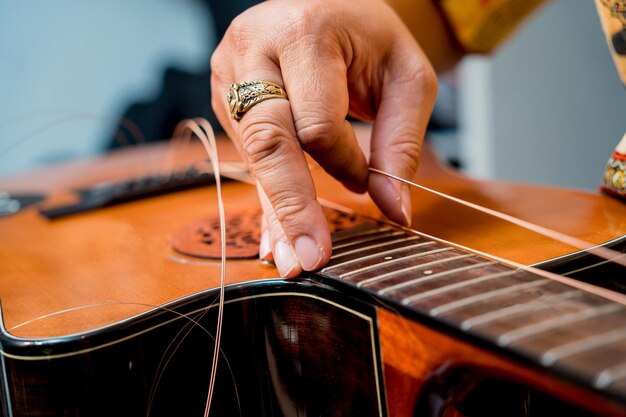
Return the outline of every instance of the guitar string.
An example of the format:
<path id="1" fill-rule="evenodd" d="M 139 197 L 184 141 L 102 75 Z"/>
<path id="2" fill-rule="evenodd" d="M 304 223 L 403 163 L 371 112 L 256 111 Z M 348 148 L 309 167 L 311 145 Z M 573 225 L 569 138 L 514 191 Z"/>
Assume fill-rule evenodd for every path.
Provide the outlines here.
<path id="1" fill-rule="evenodd" d="M 323 205 L 332 208 L 352 214 L 357 214 L 361 216 L 372 220 L 389 224 L 413 234 L 436 241 L 445 245 L 455 247 L 464 251 L 474 253 L 485 258 L 494 260 L 503 264 L 508 265 L 522 271 L 526 271 L 582 290 L 605 298 L 618 303 L 626 305 L 626 295 L 619 293 L 613 291 L 564 276 L 540 269 L 529 265 L 525 265 L 508 259 L 491 254 L 441 238 L 408 227 L 393 223 L 385 219 L 376 218 L 359 213 L 348 207 L 342 205 L 322 198 L 318 198 Z M 616 251 L 620 257 L 625 257 L 626 255 Z"/>
<path id="2" fill-rule="evenodd" d="M 624 266 L 626 263 L 620 259 L 625 254 L 605 248 L 599 248 L 587 242 L 568 236 L 497 211 L 485 208 L 425 187 L 376 169 L 370 168 L 372 172 L 384 175 L 412 186 L 435 194 L 453 201 L 516 224 L 527 229 L 580 249 L 589 251 L 600 257 Z M 402 228 L 408 231 L 480 254 L 480 255 L 513 265 L 521 269 L 525 269 L 543 276 L 589 291 L 624 304 L 625 297 L 615 297 L 616 293 L 598 288 L 594 286 L 529 266 L 524 265 L 488 254 L 431 236 L 409 228 Z M 187 126 L 202 142 L 210 157 L 216 177 L 219 178 L 219 166 L 216 149 L 210 149 L 215 145 L 213 136 L 213 145 L 208 141 L 203 140 L 202 130 L 207 130 L 212 135 L 212 129 L 206 120 L 196 119 L 192 121 L 184 121 Z M 225 226 L 223 216 L 223 201 L 221 201 L 221 187 L 217 184 L 220 209 L 220 224 L 222 236 L 222 269 L 220 289 L 220 311 L 223 307 L 223 302 L 225 259 Z M 212 368 L 211 380 L 205 416 L 207 416 L 211 401 L 215 377 L 216 361 L 216 354 L 214 353 L 214 364 Z M 219 350 L 218 337 L 221 332 L 221 311 L 218 320 L 218 331 L 216 335 L 216 342 L 215 353 Z M 70 122 L 62 120 L 60 123 Z M 328 200 L 325 204 L 332 204 Z M 13 328 L 26 324 L 23 323 Z M 201 123 L 203 127 L 198 129 Z M 4 151 L 0 151 L 1 156 Z M 194 122 L 196 127 L 192 126 Z"/>
<path id="3" fill-rule="evenodd" d="M 411 186 L 433 194 L 500 219 L 514 224 L 520 227 L 544 236 L 577 249 L 589 252 L 608 262 L 613 262 L 626 267 L 626 254 L 616 250 L 597 245 L 546 227 L 473 203 L 458 198 L 413 182 L 375 168 L 368 168 L 372 172 L 383 175 Z M 220 165 L 234 169 L 225 174 L 225 176 L 253 185 L 254 182 L 250 175 L 241 164 L 230 162 L 224 162 Z M 323 198 L 317 200 L 324 201 L 324 205 L 333 206 L 342 211 L 348 210 L 352 214 L 363 214 L 356 212 L 352 209 Z M 401 227 L 414 232 L 420 232 L 415 229 L 409 228 L 393 223 L 396 227 Z"/>
<path id="4" fill-rule="evenodd" d="M 40 135 L 60 126 L 80 121 L 93 120 L 115 122 L 113 129 L 114 138 L 121 146 L 129 146 L 131 143 L 126 135 L 122 130 L 122 127 L 126 129 L 136 145 L 146 143 L 145 139 L 135 123 L 129 119 L 118 116 L 110 116 L 93 113 L 82 112 L 63 115 L 56 118 L 54 120 L 39 127 L 11 142 L 0 150 L 0 158 L 18 146 L 35 138 Z M 17 119 L 13 119 L 0 126 L 0 129 L 15 122 Z"/>
<path id="5" fill-rule="evenodd" d="M 205 119 L 197 118 L 184 120 L 179 123 L 175 130 L 174 138 L 182 138 L 178 147 L 189 141 L 192 133 L 201 141 L 209 157 L 215 178 L 216 185 L 222 242 L 222 248 L 219 303 L 216 334 L 209 386 L 209 390 L 206 401 L 204 415 L 208 416 L 212 401 L 216 377 L 217 365 L 220 354 L 220 342 L 222 330 L 225 277 L 225 226 L 224 205 L 221 191 L 220 170 L 215 137 L 212 127 Z M 84 120 L 114 120 L 118 123 L 115 132 L 115 139 L 121 146 L 129 146 L 130 142 L 120 127 L 125 127 L 137 144 L 145 143 L 145 139 L 135 124 L 130 120 L 120 117 L 110 117 L 89 113 L 79 113 L 60 117 L 42 127 L 38 128 L 14 141 L 0 150 L 0 158 L 18 146 L 35 138 L 40 135 L 57 127 L 74 122 Z M 24 326 L 35 321 L 78 309 L 104 305 L 109 303 L 100 303 L 81 306 L 51 314 L 47 314 L 24 322 L 12 327 L 11 330 Z M 170 158 L 166 158 L 165 170 L 171 175 L 173 165 L 172 152 L 168 152 Z M 151 392 L 148 407 L 149 411 L 153 397 Z M 19 119 L 14 119 L 5 124 L 15 123 Z M 158 385 L 158 375 L 155 383 Z M 28 115 L 22 118 L 28 119 Z M 238 393 L 236 393 L 238 403 Z"/>
<path id="6" fill-rule="evenodd" d="M 133 145 L 140 145 L 146 143 L 146 140 L 138 126 L 131 120 L 125 117 L 116 115 L 109 115 L 87 112 L 80 112 L 68 109 L 55 109 L 46 111 L 45 115 L 58 114 L 55 119 L 10 142 L 5 146 L 0 148 L 0 158 L 5 156 L 19 146 L 34 139 L 43 134 L 62 126 L 82 121 L 91 121 L 95 120 L 109 123 L 115 142 L 122 147 L 127 147 Z M 0 124 L 0 130 L 17 123 L 37 116 L 41 116 L 42 112 L 33 112 L 31 113 L 25 113 L 14 117 Z M 142 160 L 141 163 L 142 172 L 151 167 L 145 165 L 151 161 Z M 127 132 L 130 137 L 131 141 L 127 135 Z"/>
<path id="7" fill-rule="evenodd" d="M 225 283 L 225 270 L 226 266 L 225 249 L 225 221 L 224 206 L 221 189 L 220 172 L 219 161 L 217 153 L 217 145 L 212 127 L 205 119 L 199 118 L 182 120 L 177 126 L 173 135 L 175 142 L 169 146 L 173 146 L 167 154 L 163 170 L 170 172 L 174 162 L 174 153 L 171 149 L 177 150 L 185 144 L 190 142 L 191 132 L 201 141 L 209 157 L 209 162 L 211 163 L 216 183 L 218 206 L 220 221 L 221 247 L 221 258 L 220 291 L 215 346 L 211 369 L 209 388 L 205 408 L 205 417 L 209 416 L 214 391 L 219 354 L 222 330 Z"/>
<path id="8" fill-rule="evenodd" d="M 618 251 L 591 243 L 525 220 L 473 203 L 464 200 L 427 187 L 375 168 L 369 167 L 370 172 L 380 174 L 408 185 L 428 192 L 457 203 L 514 224 L 518 226 L 542 235 L 580 250 L 584 250 L 604 259 L 609 260 L 622 266 L 626 267 L 626 259 L 622 259 L 624 254 Z"/>
<path id="9" fill-rule="evenodd" d="M 175 130 L 174 137 L 180 137 L 186 130 L 190 130 L 202 143 L 209 157 L 213 170 L 216 185 L 217 201 L 220 222 L 221 254 L 220 280 L 219 301 L 216 331 L 215 336 L 215 346 L 213 356 L 208 393 L 205 408 L 204 416 L 208 417 L 212 402 L 216 379 L 222 330 L 225 287 L 226 263 L 226 232 L 224 204 L 221 187 L 220 170 L 216 139 L 212 127 L 209 122 L 202 118 L 195 118 L 181 121 Z"/>
<path id="10" fill-rule="evenodd" d="M 181 129 L 175 129 L 175 130 L 168 144 L 165 156 L 161 165 L 160 172 L 169 179 L 174 171 L 177 158 L 180 152 L 186 148 L 191 142 L 191 135 L 186 135 L 179 131 Z"/>
<path id="11" fill-rule="evenodd" d="M 90 112 L 73 108 L 48 108 L 25 112 L 15 115 L 4 120 L 0 124 L 0 131 L 16 124 L 38 118 L 54 116 L 70 116 L 74 117 L 78 120 L 86 120 L 115 121 L 118 127 L 122 126 L 126 128 L 134 141 L 135 144 L 140 144 L 146 142 L 145 138 L 136 123 L 129 118 L 115 114 L 109 114 Z"/>
<path id="12" fill-rule="evenodd" d="M 148 400 L 148 404 L 146 413 L 146 417 L 150 417 L 151 410 L 155 400 L 159 384 L 171 360 L 173 360 L 175 354 L 194 329 L 194 325 L 200 321 L 208 312 L 210 310 L 207 309 L 197 315 L 197 318 L 192 319 L 184 325 L 171 340 L 164 352 L 157 367 L 157 371 L 153 381 Z M 215 338 L 209 334 L 213 341 L 215 344 Z M 213 305 L 212 301 L 209 305 Z M 171 350 L 171 353 L 167 353 Z"/>
<path id="13" fill-rule="evenodd" d="M 155 377 L 150 392 L 147 407 L 147 416 L 149 416 L 150 412 L 160 380 L 160 376 L 165 372 L 165 368 L 178 348 L 173 349 L 171 354 L 165 359 L 168 351 L 175 342 L 179 334 L 183 332 L 185 327 L 192 326 L 192 329 L 197 327 L 215 342 L 215 338 L 208 329 L 201 324 L 200 321 L 204 315 L 208 313 L 210 307 L 214 305 L 214 301 L 210 302 L 204 312 L 200 313 L 197 318 L 193 318 L 190 314 L 185 314 L 161 305 L 157 305 L 146 303 L 127 301 L 105 301 L 107 302 L 94 303 L 78 306 L 45 314 L 10 327 L 6 330 L 11 331 L 26 326 L 35 322 L 70 313 L 83 310 L 100 307 L 125 305 L 145 307 L 164 311 L 175 315 L 188 321 L 167 346 L 158 366 Z M 233 383 L 235 397 L 240 416 L 242 412 L 239 391 L 236 384 L 235 374 L 226 354 L 220 347 L 219 352 L 225 363 Z M 180 346 L 191 330 L 184 336 L 182 337 L 177 346 Z M 165 365 L 161 365 L 165 360 Z"/>
<path id="14" fill-rule="evenodd" d="M 613 262 L 626 267 L 626 254 L 612 249 L 601 247 L 585 241 L 515 217 L 498 211 L 481 206 L 421 185 L 375 168 L 369 168 L 372 172 L 380 174 L 447 199 L 517 225 L 518 226 L 581 250 L 585 250 L 609 262 Z M 393 223 L 387 220 L 364 215 L 340 204 L 318 197 L 319 202 L 328 207 L 353 214 L 358 214 L 376 221 L 381 221 L 398 227 L 408 232 L 441 242 L 441 243 L 459 248 L 519 269 L 527 271 L 580 289 L 626 305 L 626 295 L 615 292 L 564 276 L 507 259 L 424 233 L 412 228 Z M 248 173 L 241 172 L 237 173 L 229 171 L 226 176 L 254 185 L 254 181 Z M 242 170 L 243 168 L 237 164 L 229 163 L 221 163 L 225 166 L 230 166 Z"/>
<path id="15" fill-rule="evenodd" d="M 370 171 L 407 183 L 411 186 L 421 189 L 452 201 L 466 206 L 503 220 L 507 221 L 534 232 L 579 249 L 584 250 L 613 262 L 624 265 L 623 259 L 624 255 L 620 252 L 596 246 L 590 243 L 514 217 L 500 212 L 477 205 L 400 178 L 376 169 Z M 479 254 L 484 257 L 496 260 L 501 263 L 513 266 L 520 270 L 524 270 L 554 281 L 591 293 L 621 304 L 626 304 L 626 297 L 621 294 L 614 292 L 566 277 L 489 254 L 424 234 L 410 228 L 402 228 L 407 231 L 439 241 L 452 246 L 460 247 L 467 251 Z M 330 207 L 329 202 L 325 204 Z"/>

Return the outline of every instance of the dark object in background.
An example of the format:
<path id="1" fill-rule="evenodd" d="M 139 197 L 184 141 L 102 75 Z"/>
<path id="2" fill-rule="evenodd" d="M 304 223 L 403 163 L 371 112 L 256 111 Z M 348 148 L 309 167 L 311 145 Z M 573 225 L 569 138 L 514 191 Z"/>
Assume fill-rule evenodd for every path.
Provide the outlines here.
<path id="1" fill-rule="evenodd" d="M 626 29 L 625 29 L 615 33 L 612 37 L 612 41 L 613 47 L 615 51 L 618 55 L 626 55 Z"/>
<path id="2" fill-rule="evenodd" d="M 131 122 L 141 133 L 146 143 L 170 139 L 179 121 L 187 118 L 202 117 L 209 121 L 217 133 L 224 132 L 211 107 L 210 72 L 209 66 L 197 74 L 170 67 L 165 70 L 158 96 L 150 101 L 138 101 L 129 104 L 122 117 Z M 259 2 L 255 0 L 235 0 L 231 1 L 215 0 L 200 0 L 212 11 L 216 39 L 220 40 L 235 17 Z M 444 88 L 445 81 L 441 80 L 439 103 L 435 108 L 429 124 L 429 129 L 456 129 L 456 110 L 455 89 Z M 127 145 L 112 136 L 107 142 L 107 149 L 119 148 Z M 128 131 L 125 126 L 117 126 L 116 135 L 121 133 L 128 137 L 133 137 L 133 132 Z M 211 22 L 207 14 L 207 25 Z"/>
<path id="3" fill-rule="evenodd" d="M 122 117 L 130 121 L 139 129 L 145 141 L 150 142 L 169 139 L 177 124 L 183 119 L 195 117 L 202 117 L 208 120 L 217 132 L 223 131 L 211 107 L 210 74 L 210 68 L 206 68 L 198 73 L 193 73 L 170 67 L 165 70 L 159 93 L 157 97 L 149 101 L 138 101 L 129 104 Z M 210 9 L 213 15 L 216 39 L 221 39 L 233 19 L 239 14 L 259 2 L 255 0 L 234 0 L 230 1 L 216 0 L 200 0 Z M 107 149 L 114 149 L 125 145 L 112 136 L 108 141 Z M 128 137 L 132 137 L 132 132 L 125 131 L 123 125 L 118 128 Z M 207 24 L 210 24 L 210 16 L 207 14 Z"/>

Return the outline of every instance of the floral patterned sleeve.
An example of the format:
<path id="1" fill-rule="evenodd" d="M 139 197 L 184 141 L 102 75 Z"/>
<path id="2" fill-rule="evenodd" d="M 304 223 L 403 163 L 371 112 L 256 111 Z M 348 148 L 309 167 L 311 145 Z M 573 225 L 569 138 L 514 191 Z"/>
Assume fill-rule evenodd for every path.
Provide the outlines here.
<path id="1" fill-rule="evenodd" d="M 512 34 L 524 19 L 540 5 L 546 2 L 545 0 L 438 0 L 442 11 L 452 31 L 460 45 L 469 53 L 487 53 L 493 50 Z"/>

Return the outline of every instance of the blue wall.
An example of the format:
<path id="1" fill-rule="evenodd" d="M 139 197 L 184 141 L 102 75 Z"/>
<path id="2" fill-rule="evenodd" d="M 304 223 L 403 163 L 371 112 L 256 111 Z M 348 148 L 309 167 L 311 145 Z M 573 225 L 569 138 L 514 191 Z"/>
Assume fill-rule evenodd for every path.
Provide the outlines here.
<path id="1" fill-rule="evenodd" d="M 33 1 L 1 0 L 0 5 L 0 176 L 98 152 L 110 134 L 110 117 L 121 114 L 129 101 L 146 99 L 157 93 L 164 68 L 171 66 L 192 70 L 207 65 L 214 43 L 211 14 L 200 2 L 192 0 L 110 0 L 104 1 L 84 0 Z M 71 120 L 47 130 L 16 146 L 11 145 L 57 122 Z"/>

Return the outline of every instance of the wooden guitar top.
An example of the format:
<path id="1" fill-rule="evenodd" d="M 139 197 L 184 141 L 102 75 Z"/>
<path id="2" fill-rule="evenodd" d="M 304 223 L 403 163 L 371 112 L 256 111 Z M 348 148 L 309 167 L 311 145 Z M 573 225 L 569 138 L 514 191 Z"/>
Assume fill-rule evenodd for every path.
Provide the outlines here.
<path id="1" fill-rule="evenodd" d="M 171 301 L 219 286 L 220 262 L 186 256 L 172 249 L 173 235 L 193 222 L 217 214 L 215 186 L 164 195 L 51 220 L 43 217 L 34 206 L 11 216 L 0 217 L 0 298 L 5 326 L 10 333 L 22 337 L 51 337 L 79 333 L 123 320 Z M 442 167 L 427 147 L 416 180 L 421 184 L 547 227 L 595 244 L 600 244 L 622 237 L 626 232 L 626 205 L 607 196 L 581 191 L 469 179 Z M 413 227 L 417 230 L 451 242 L 517 262 L 532 264 L 571 253 L 576 249 L 415 189 L 413 193 Z M 106 180 L 123 179 L 169 168 L 167 144 L 129 148 L 97 158 L 51 167 L 0 181 L 0 188 L 14 194 L 36 192 L 48 195 L 45 206 L 75 199 L 73 189 Z M 383 218 L 367 195 L 357 195 L 346 190 L 311 161 L 319 197 L 375 218 Z M 226 271 L 228 284 L 279 277 L 273 265 L 252 259 L 228 261 Z M 240 182 L 228 182 L 223 189 L 227 213 L 255 213 L 259 209 L 254 187 Z M 183 167 L 206 159 L 204 152 L 196 143 L 175 151 L 173 167 Z M 238 154 L 230 142 L 222 137 L 220 150 L 221 162 L 239 162 Z M 359 135 L 366 140 L 369 132 L 365 128 Z"/>

